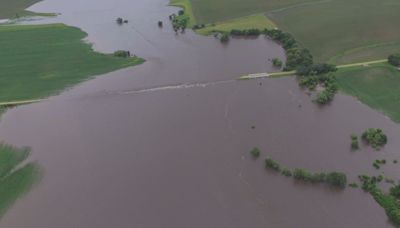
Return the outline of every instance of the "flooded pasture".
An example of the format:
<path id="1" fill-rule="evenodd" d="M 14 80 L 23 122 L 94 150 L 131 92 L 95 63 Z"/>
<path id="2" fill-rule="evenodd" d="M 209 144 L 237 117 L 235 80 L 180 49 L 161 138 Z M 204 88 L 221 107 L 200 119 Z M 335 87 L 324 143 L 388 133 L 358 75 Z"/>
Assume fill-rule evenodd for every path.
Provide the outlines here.
<path id="1" fill-rule="evenodd" d="M 92 79 L 40 103 L 13 108 L 3 115 L 0 124 L 0 139 L 17 146 L 29 146 L 33 149 L 31 159 L 38 161 L 46 171 L 41 183 L 15 204 L 1 221 L 1 227 L 17 228 L 22 227 L 41 228 L 136 227 L 140 228 L 211 227 L 391 227 L 384 211 L 371 197 L 360 190 L 348 188 L 343 191 L 336 191 L 321 185 L 302 184 L 265 170 L 263 160 L 267 155 L 291 168 L 299 167 L 314 171 L 344 171 L 353 182 L 359 174 L 377 174 L 371 163 L 376 159 L 398 160 L 400 127 L 380 113 L 372 110 L 351 97 L 339 94 L 331 105 L 321 108 L 312 103 L 310 97 L 299 88 L 294 78 L 267 79 L 240 81 L 234 79 L 244 74 L 274 70 L 268 60 L 277 57 L 284 58 L 284 51 L 275 43 L 263 37 L 249 40 L 234 39 L 226 46 L 214 38 L 198 36 L 191 31 L 176 35 L 168 24 L 168 16 L 178 10 L 167 6 L 168 0 L 124 0 L 110 1 L 46 0 L 31 7 L 34 11 L 62 13 L 59 17 L 33 23 L 60 22 L 81 28 L 89 34 L 87 39 L 96 50 L 110 53 L 119 49 L 129 50 L 148 61 L 142 65 L 114 72 Z M 350 150 L 350 133 L 360 133 L 368 127 L 380 127 L 388 134 L 389 142 L 379 153 L 363 145 L 363 150 L 355 152 Z M 390 162 L 379 171 L 397 180 L 400 167 Z M 248 152 L 257 145 L 262 151 L 260 159 L 254 160 Z M 120 27 L 114 22 L 117 17 L 127 18 L 130 22 Z M 164 29 L 157 28 L 157 20 L 164 20 Z"/>

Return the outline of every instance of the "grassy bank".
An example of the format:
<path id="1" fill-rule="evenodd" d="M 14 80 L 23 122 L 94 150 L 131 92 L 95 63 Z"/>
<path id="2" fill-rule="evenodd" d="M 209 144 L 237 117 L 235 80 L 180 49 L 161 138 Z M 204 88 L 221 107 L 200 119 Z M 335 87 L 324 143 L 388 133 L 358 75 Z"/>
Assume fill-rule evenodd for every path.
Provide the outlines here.
<path id="1" fill-rule="evenodd" d="M 21 149 L 10 146 L 4 144 L 0 144 L 0 218 L 2 217 L 8 208 L 12 206 L 15 201 L 25 193 L 40 179 L 41 175 L 41 171 L 39 166 L 35 163 L 31 163 L 23 164 L 29 155 L 29 150 L 25 148 Z"/>
<path id="2" fill-rule="evenodd" d="M 89 44 L 83 42 L 82 39 L 86 37 L 86 33 L 79 29 L 60 24 L 52 24 L 50 25 L 35 25 L 23 26 L 19 25 L 5 26 L 0 26 L 0 70 L 0 102 L 9 101 L 35 99 L 45 97 L 54 94 L 63 89 L 83 81 L 92 76 L 110 72 L 122 68 L 139 64 L 144 60 L 137 58 L 122 58 L 94 52 Z"/>
<path id="3" fill-rule="evenodd" d="M 397 68 L 393 67 L 388 64 L 373 65 L 375 66 L 365 67 L 345 68 L 340 70 L 336 73 L 339 86 L 341 90 L 350 95 L 357 97 L 362 102 L 373 108 L 381 111 L 391 118 L 394 121 L 400 123 L 400 72 Z"/>
<path id="4" fill-rule="evenodd" d="M 35 13 L 30 11 L 24 10 L 27 8 L 36 3 L 42 1 L 40 0 L 0 0 L 0 19 L 16 18 L 16 17 L 41 15 L 45 16 L 49 16 L 54 14 L 40 13 Z"/>
<path id="5" fill-rule="evenodd" d="M 256 14 L 244 17 L 225 21 L 221 22 L 218 22 L 212 25 L 206 25 L 206 27 L 201 29 L 196 30 L 196 32 L 202 35 L 208 35 L 212 33 L 213 31 L 224 32 L 230 32 L 232 29 L 243 30 L 251 28 L 254 29 L 258 29 L 262 30 L 266 28 L 271 29 L 276 28 L 276 25 L 263 14 Z"/>
<path id="6" fill-rule="evenodd" d="M 246 1 L 236 0 L 191 0 L 194 14 L 198 24 L 209 24 L 243 17 L 255 14 L 266 14 L 280 29 L 292 33 L 300 43 L 311 51 L 317 62 L 329 61 L 338 64 L 357 62 L 386 58 L 389 54 L 400 50 L 400 31 L 398 27 L 400 5 L 398 0 L 336 0 L 332 1 L 322 0 L 250 0 Z"/>

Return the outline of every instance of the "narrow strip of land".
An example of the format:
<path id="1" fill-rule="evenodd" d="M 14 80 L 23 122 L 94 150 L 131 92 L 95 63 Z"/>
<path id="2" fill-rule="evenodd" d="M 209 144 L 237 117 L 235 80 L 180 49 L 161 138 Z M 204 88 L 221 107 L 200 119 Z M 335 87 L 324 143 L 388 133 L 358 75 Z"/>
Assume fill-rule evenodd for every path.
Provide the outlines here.
<path id="1" fill-rule="evenodd" d="M 296 71 L 286 71 L 282 72 L 278 72 L 268 73 L 269 72 L 250 74 L 239 77 L 239 80 L 244 80 L 261 78 L 268 77 L 275 77 L 288 76 L 295 75 Z M 369 61 L 356 63 L 340 65 L 337 66 L 338 69 L 348 68 L 353 67 L 368 66 L 381 63 L 385 63 L 389 60 L 385 59 L 381 59 L 379 60 Z"/>

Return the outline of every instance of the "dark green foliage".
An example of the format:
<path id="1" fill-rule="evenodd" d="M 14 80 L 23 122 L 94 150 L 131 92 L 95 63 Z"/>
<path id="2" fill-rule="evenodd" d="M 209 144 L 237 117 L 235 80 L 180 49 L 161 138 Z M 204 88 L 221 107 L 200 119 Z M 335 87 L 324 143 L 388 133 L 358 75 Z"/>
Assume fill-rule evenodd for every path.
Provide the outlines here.
<path id="1" fill-rule="evenodd" d="M 300 67 L 308 67 L 312 65 L 313 63 L 313 58 L 309 50 L 304 48 L 291 48 L 293 49 L 289 49 L 286 51 L 287 57 L 286 65 L 284 70 L 287 71 L 294 70 Z"/>
<path id="2" fill-rule="evenodd" d="M 290 34 L 282 31 L 278 29 L 274 29 L 270 30 L 266 29 L 264 30 L 264 34 L 268 36 L 275 41 L 279 42 L 283 47 L 286 51 L 290 49 L 297 48 L 297 43 L 293 36 Z"/>
<path id="3" fill-rule="evenodd" d="M 184 15 L 184 11 L 182 11 L 182 14 L 179 14 L 179 16 L 177 16 L 174 14 L 170 15 L 170 20 L 171 18 L 173 28 L 175 31 L 176 33 L 180 28 L 182 31 L 183 32 L 185 30 L 189 22 L 189 18 L 185 13 Z M 181 13 L 181 11 L 179 12 L 180 13 Z"/>
<path id="4" fill-rule="evenodd" d="M 377 129 L 371 128 L 369 129 L 367 129 L 362 135 L 363 140 L 364 140 L 374 148 L 377 149 L 379 149 L 387 143 L 387 137 L 383 132 L 381 129 Z"/>
<path id="5" fill-rule="evenodd" d="M 261 31 L 258 29 L 246 29 L 244 30 L 232 29 L 230 32 L 231 35 L 236 36 L 257 36 L 261 35 Z"/>
<path id="6" fill-rule="evenodd" d="M 360 186 L 356 183 L 350 183 L 349 186 L 353 188 L 357 188 Z"/>
<path id="7" fill-rule="evenodd" d="M 293 177 L 298 180 L 306 181 L 307 182 L 311 182 L 312 178 L 312 174 L 311 173 L 307 171 L 302 169 L 296 168 L 293 173 Z"/>
<path id="8" fill-rule="evenodd" d="M 370 193 L 378 204 L 385 209 L 385 211 L 387 215 L 396 225 L 396 226 L 400 226 L 400 204 L 397 197 L 399 196 L 400 192 L 400 190 L 398 186 L 392 187 L 390 191 L 390 194 L 385 194 L 377 187 L 377 183 L 379 180 L 379 178 L 366 176 L 366 175 L 359 176 L 359 178 L 362 183 L 362 189 Z"/>
<path id="9" fill-rule="evenodd" d="M 126 58 L 130 57 L 130 52 L 128 51 L 123 50 L 119 50 L 117 51 L 116 51 L 112 54 L 116 57 Z"/>
<path id="10" fill-rule="evenodd" d="M 281 169 L 280 164 L 275 161 L 271 158 L 267 158 L 265 161 L 266 168 L 268 168 L 276 171 L 280 171 Z"/>
<path id="11" fill-rule="evenodd" d="M 329 103 L 333 98 L 334 96 L 335 95 L 326 90 L 323 91 L 319 93 L 318 94 L 316 100 L 317 103 L 322 105 L 325 104 Z"/>
<path id="12" fill-rule="evenodd" d="M 221 35 L 220 39 L 221 43 L 227 43 L 229 40 L 229 35 L 225 33 Z"/>
<path id="13" fill-rule="evenodd" d="M 291 170 L 287 168 L 284 168 L 282 171 L 282 173 L 284 176 L 291 177 L 293 175 Z"/>
<path id="14" fill-rule="evenodd" d="M 317 76 L 309 76 L 307 77 L 301 77 L 299 81 L 299 85 L 304 88 L 304 87 L 309 89 L 310 90 L 314 90 L 317 86 L 319 84 L 319 80 Z"/>
<path id="15" fill-rule="evenodd" d="M 280 59 L 276 58 L 272 59 L 273 66 L 281 68 L 279 67 L 282 67 L 283 63 Z"/>
<path id="16" fill-rule="evenodd" d="M 354 150 L 360 149 L 359 148 L 358 136 L 354 134 L 352 135 L 351 136 L 351 148 Z"/>
<path id="17" fill-rule="evenodd" d="M 326 177 L 326 182 L 332 186 L 338 187 L 340 188 L 344 188 L 347 184 L 347 178 L 345 174 L 340 172 L 330 172 L 332 173 L 328 173 Z"/>
<path id="18" fill-rule="evenodd" d="M 400 199 L 400 185 L 397 185 L 391 188 L 390 189 L 390 194 L 398 199 Z"/>
<path id="19" fill-rule="evenodd" d="M 393 160 L 393 163 L 396 164 L 399 162 L 397 160 Z"/>
<path id="20" fill-rule="evenodd" d="M 400 53 L 396 53 L 398 54 L 393 54 L 388 57 L 388 62 L 392 65 L 398 67 L 400 67 Z"/>
<path id="21" fill-rule="evenodd" d="M 319 75 L 337 71 L 337 67 L 335 65 L 323 63 L 321 64 L 317 64 L 309 66 L 302 66 L 296 69 L 296 74 L 300 76 L 315 75 Z"/>
<path id="22" fill-rule="evenodd" d="M 380 163 L 376 161 L 374 161 L 373 165 L 376 169 L 380 169 Z"/>
<path id="23" fill-rule="evenodd" d="M 254 158 L 258 158 L 260 155 L 260 149 L 256 147 L 254 148 L 250 151 L 250 153 Z"/>
<path id="24" fill-rule="evenodd" d="M 178 13 L 178 15 L 184 15 L 185 11 L 184 13 L 184 10 L 179 10 Z"/>

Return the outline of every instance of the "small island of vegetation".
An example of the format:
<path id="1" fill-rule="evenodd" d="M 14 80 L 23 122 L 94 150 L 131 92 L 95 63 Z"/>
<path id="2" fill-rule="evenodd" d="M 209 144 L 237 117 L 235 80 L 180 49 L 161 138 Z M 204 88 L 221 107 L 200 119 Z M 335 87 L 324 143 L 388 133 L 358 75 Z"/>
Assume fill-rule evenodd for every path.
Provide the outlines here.
<path id="1" fill-rule="evenodd" d="M 381 129 L 369 128 L 371 129 L 367 129 L 362 135 L 362 139 L 364 140 L 370 145 L 377 150 L 378 150 L 382 147 L 387 143 L 387 137 L 383 132 Z"/>

